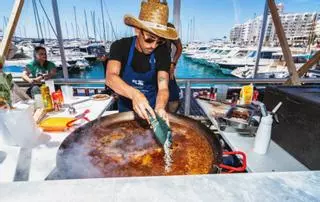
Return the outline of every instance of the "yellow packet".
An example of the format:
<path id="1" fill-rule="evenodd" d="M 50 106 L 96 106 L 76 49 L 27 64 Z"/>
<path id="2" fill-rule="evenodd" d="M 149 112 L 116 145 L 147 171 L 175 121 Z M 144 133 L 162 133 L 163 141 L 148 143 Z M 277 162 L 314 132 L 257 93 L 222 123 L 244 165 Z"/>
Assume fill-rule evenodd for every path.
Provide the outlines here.
<path id="1" fill-rule="evenodd" d="M 254 89 L 253 85 L 245 85 L 247 86 L 243 86 L 240 93 L 240 104 L 251 104 L 253 96 Z"/>
<path id="2" fill-rule="evenodd" d="M 45 131 L 51 132 L 58 131 L 64 131 L 68 128 L 67 124 L 75 119 L 76 118 L 66 117 L 50 117 L 52 118 L 48 118 L 40 122 L 39 126 Z"/>

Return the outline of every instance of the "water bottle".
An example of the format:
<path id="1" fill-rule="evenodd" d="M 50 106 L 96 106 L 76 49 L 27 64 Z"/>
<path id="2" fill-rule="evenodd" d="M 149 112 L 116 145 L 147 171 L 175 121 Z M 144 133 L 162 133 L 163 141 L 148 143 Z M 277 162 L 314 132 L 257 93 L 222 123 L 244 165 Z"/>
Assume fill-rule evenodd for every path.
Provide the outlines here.
<path id="1" fill-rule="evenodd" d="M 270 142 L 271 138 L 271 133 L 273 120 L 273 116 L 272 114 L 268 114 L 268 115 L 261 118 L 260 124 L 257 131 L 254 143 L 254 149 L 253 147 L 254 152 L 255 152 L 262 155 L 266 153 L 269 147 Z"/>

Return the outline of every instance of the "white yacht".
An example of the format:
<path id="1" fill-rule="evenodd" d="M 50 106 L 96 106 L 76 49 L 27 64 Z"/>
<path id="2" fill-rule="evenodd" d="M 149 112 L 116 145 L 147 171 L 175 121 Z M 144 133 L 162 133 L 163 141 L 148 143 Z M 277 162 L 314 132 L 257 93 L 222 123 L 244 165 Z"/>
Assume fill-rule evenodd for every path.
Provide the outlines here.
<path id="1" fill-rule="evenodd" d="M 217 66 L 217 62 L 224 59 L 229 58 L 235 58 L 237 59 L 242 58 L 246 56 L 249 50 L 245 48 L 241 48 L 237 47 L 236 48 L 228 49 L 222 51 L 222 52 L 210 55 L 210 56 L 207 61 L 209 65 L 213 66 Z"/>
<path id="2" fill-rule="evenodd" d="M 207 53 L 210 49 L 210 47 L 209 46 L 205 44 L 206 45 L 202 45 L 195 48 L 189 49 L 189 50 L 185 52 L 185 56 L 192 59 L 198 55 L 201 54 L 199 55 Z"/>
<path id="3" fill-rule="evenodd" d="M 289 76 L 289 75 L 285 61 L 283 56 L 282 53 L 274 53 L 272 57 L 273 60 L 271 64 L 263 66 L 259 66 L 257 73 L 257 77 L 260 78 L 285 78 Z M 239 78 L 253 78 L 254 72 L 254 66 L 242 66 L 244 67 L 239 67 L 232 71 L 231 74 Z M 292 55 L 297 70 L 301 68 L 301 66 L 307 62 L 308 56 L 309 55 L 302 54 Z"/>
<path id="4" fill-rule="evenodd" d="M 198 51 L 189 57 L 195 62 L 202 64 L 206 64 L 207 60 L 211 54 L 213 54 L 217 52 L 221 52 L 222 51 L 221 48 L 213 47 L 200 51 L 198 49 Z"/>
<path id="5" fill-rule="evenodd" d="M 252 50 L 248 52 L 248 53 L 245 57 L 235 58 L 234 57 L 221 59 L 221 60 L 217 62 L 218 65 L 221 70 L 227 73 L 229 73 L 233 70 L 239 67 L 249 66 L 254 66 L 256 61 L 257 54 L 257 50 Z M 266 48 L 261 50 L 260 55 L 259 65 L 261 66 L 265 66 L 270 64 L 273 60 L 272 58 L 272 54 L 279 52 L 281 50 L 278 48 Z"/>

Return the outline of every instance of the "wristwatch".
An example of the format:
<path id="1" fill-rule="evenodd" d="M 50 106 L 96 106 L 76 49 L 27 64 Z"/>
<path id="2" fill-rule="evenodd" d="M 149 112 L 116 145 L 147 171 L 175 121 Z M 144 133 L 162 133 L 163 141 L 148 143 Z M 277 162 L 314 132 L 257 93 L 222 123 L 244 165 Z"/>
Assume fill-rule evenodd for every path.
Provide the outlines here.
<path id="1" fill-rule="evenodd" d="M 172 61 L 171 64 L 174 64 L 172 65 L 176 66 L 176 62 Z"/>

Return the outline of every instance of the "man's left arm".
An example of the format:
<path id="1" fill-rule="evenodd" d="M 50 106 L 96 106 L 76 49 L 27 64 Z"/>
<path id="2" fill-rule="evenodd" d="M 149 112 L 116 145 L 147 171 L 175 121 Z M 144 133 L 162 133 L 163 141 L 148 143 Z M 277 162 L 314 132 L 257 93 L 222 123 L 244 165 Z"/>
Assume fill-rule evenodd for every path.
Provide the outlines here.
<path id="1" fill-rule="evenodd" d="M 158 92 L 156 101 L 155 110 L 159 115 L 161 117 L 165 119 L 166 120 L 168 120 L 167 114 L 165 110 L 168 101 L 169 95 L 169 91 L 168 86 L 169 80 L 169 76 L 168 72 L 164 71 L 158 71 L 157 75 L 158 81 Z"/>
<path id="2" fill-rule="evenodd" d="M 173 43 L 176 47 L 176 51 L 174 56 L 173 57 L 172 62 L 176 64 L 178 61 L 182 53 L 183 49 L 182 44 L 180 39 L 176 39 L 178 40 L 174 40 Z"/>
<path id="3" fill-rule="evenodd" d="M 176 47 L 176 51 L 172 59 L 170 67 L 170 79 L 173 80 L 175 76 L 175 69 L 178 61 L 182 53 L 183 48 L 182 45 L 181 40 L 180 39 L 172 41 L 175 47 Z"/>
<path id="4" fill-rule="evenodd" d="M 44 79 L 48 80 L 46 79 L 51 79 L 55 77 L 56 75 L 57 69 L 55 64 L 53 63 L 52 62 L 48 75 L 44 77 L 47 77 Z"/>

